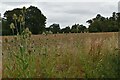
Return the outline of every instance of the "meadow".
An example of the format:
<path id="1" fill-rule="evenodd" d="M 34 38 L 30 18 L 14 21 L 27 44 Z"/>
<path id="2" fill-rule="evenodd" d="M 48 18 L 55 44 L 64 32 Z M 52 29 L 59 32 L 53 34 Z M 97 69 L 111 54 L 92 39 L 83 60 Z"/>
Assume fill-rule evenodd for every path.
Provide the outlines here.
<path id="1" fill-rule="evenodd" d="M 2 37 L 3 44 L 2 45 L 2 64 L 3 62 L 2 77 L 5 78 L 118 78 L 120 74 L 119 73 L 119 61 L 120 63 L 119 57 L 120 57 L 118 53 L 119 49 L 118 48 L 118 33 L 80 33 L 76 34 L 72 33 L 74 34 L 58 34 L 38 35 L 34 35 L 29 39 L 27 48 L 27 52 L 23 54 L 25 56 L 19 57 L 21 56 L 20 51 L 21 51 L 19 47 L 20 46 L 19 41 L 15 36 L 6 36 Z"/>
<path id="2" fill-rule="evenodd" d="M 0 37 L 0 54 L 1 52 L 0 57 L 0 78 L 2 78 L 2 37 Z"/>
<path id="3" fill-rule="evenodd" d="M 120 61 L 118 51 L 119 53 L 118 42 L 118 33 L 112 32 L 114 33 L 78 33 L 58 34 L 36 35 L 32 35 L 30 39 L 28 39 L 27 46 L 27 52 L 23 54 L 21 54 L 23 50 L 20 46 L 19 42 L 20 40 L 15 36 L 3 36 L 2 39 L 2 60 L 3 64 L 2 75 L 3 78 L 118 78 L 120 75 L 120 68 L 119 70 L 120 65 Z"/>

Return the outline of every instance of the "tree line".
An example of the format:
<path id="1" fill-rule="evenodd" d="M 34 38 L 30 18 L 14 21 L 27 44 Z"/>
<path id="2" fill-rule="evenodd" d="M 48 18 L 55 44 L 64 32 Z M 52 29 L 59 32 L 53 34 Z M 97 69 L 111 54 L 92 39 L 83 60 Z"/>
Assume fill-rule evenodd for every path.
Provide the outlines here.
<path id="1" fill-rule="evenodd" d="M 59 33 L 76 33 L 93 32 L 118 32 L 120 27 L 120 13 L 113 12 L 111 17 L 104 17 L 100 15 L 102 14 L 96 14 L 98 15 L 94 18 L 86 21 L 89 25 L 88 29 L 86 26 L 85 26 L 81 24 L 75 24 L 70 27 L 71 26 L 66 26 L 66 27 L 61 29 L 60 26 L 60 24 L 54 23 L 48 27 L 46 27 L 46 21 L 47 17 L 41 12 L 41 10 L 34 6 L 29 6 L 31 7 L 26 8 L 26 13 L 24 14 L 25 18 L 25 22 L 21 23 L 23 24 L 27 27 L 29 28 L 32 33 L 32 34 L 36 34 L 49 33 L 49 34 L 52 33 L 54 34 Z M 13 15 L 16 15 L 16 18 L 19 18 L 22 13 L 22 8 L 14 8 L 16 9 L 6 11 L 4 14 L 4 17 L 0 19 L 0 24 L 2 20 L 2 35 L 12 35 L 10 28 L 10 24 L 13 23 L 14 23 L 18 30 L 21 30 L 18 28 L 20 28 L 19 26 L 21 25 L 18 20 L 20 19 L 17 19 L 15 22 L 13 19 Z M 16 35 L 17 33 L 16 28 L 14 31 Z"/>

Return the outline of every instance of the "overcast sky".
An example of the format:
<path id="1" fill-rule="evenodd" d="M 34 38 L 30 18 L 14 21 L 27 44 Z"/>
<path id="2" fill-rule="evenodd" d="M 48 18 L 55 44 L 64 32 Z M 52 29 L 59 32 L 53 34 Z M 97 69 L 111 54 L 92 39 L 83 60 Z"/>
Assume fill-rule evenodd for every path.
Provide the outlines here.
<path id="1" fill-rule="evenodd" d="M 4 1 L 0 3 L 1 7 L 0 5 L 0 12 L 2 15 L 3 17 L 3 15 L 6 10 L 11 10 L 15 8 L 22 8 L 24 6 L 29 7 L 30 5 L 38 7 L 47 18 L 47 19 L 46 23 L 47 22 L 46 26 L 48 26 L 54 23 L 56 23 L 60 24 L 61 28 L 68 26 L 70 26 L 76 23 L 83 24 L 87 26 L 89 25 L 85 22 L 88 20 L 94 17 L 98 14 L 101 14 L 102 16 L 109 17 L 112 15 L 112 12 L 118 12 L 118 1 L 120 0 L 110 0 L 109 2 L 105 1 L 96 0 L 96 1 L 94 0 L 90 2 L 91 1 L 89 0 L 89 2 L 86 1 L 82 2 L 83 0 L 78 2 L 71 2 L 73 1 L 67 2 L 42 2 L 44 1 L 38 2 L 28 0 L 30 1 L 28 2 L 9 2 L 6 0 L 4 0 Z"/>

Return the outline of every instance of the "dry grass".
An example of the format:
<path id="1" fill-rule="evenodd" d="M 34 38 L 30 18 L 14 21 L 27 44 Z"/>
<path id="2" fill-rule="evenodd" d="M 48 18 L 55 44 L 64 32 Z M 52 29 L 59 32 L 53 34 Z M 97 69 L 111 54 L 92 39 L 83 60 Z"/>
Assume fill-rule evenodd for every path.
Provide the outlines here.
<path id="1" fill-rule="evenodd" d="M 2 37 L 3 43 L 3 53 L 3 77 L 47 77 L 54 78 L 58 77 L 63 78 L 63 77 L 72 78 L 79 77 L 77 78 L 91 77 L 89 78 L 100 77 L 111 77 L 112 74 L 108 76 L 102 76 L 105 74 L 100 74 L 96 72 L 96 74 L 92 73 L 91 75 L 90 70 L 94 70 L 92 69 L 97 68 L 96 65 L 98 65 L 99 61 L 104 60 L 103 57 L 104 57 L 109 54 L 114 54 L 118 53 L 115 51 L 118 47 L 118 37 L 117 39 L 118 33 L 80 33 L 78 34 L 58 34 L 38 35 L 33 35 L 31 39 L 30 39 L 28 52 L 29 53 L 25 55 L 28 56 L 26 60 L 29 60 L 29 66 L 27 70 L 24 74 L 20 75 L 19 69 L 16 58 L 15 58 L 13 54 L 19 54 L 19 47 L 17 39 L 11 36 L 11 37 L 6 36 Z"/>
<path id="2" fill-rule="evenodd" d="M 0 79 L 2 76 L 2 54 L 0 54 Z M 0 35 L 0 53 L 2 53 L 2 37 Z"/>

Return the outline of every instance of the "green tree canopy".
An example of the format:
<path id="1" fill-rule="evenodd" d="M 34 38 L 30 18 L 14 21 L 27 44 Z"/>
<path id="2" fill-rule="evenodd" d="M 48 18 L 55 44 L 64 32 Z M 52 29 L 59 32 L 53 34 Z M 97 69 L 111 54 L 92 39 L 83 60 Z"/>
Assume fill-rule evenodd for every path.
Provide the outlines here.
<path id="1" fill-rule="evenodd" d="M 89 29 L 88 27 L 89 32 L 117 32 L 118 30 L 118 22 L 117 19 L 118 19 L 117 15 L 118 17 L 117 13 L 113 12 L 112 16 L 108 18 L 109 17 L 106 18 L 100 15 L 101 14 L 96 14 L 98 15 L 94 18 L 87 21 L 86 21 L 89 25 Z"/>
<path id="2" fill-rule="evenodd" d="M 26 9 L 26 14 L 23 14 L 22 9 L 23 8 L 16 8 L 12 10 L 9 10 L 4 13 L 4 16 L 5 20 L 2 20 L 6 22 L 3 22 L 3 29 L 4 29 L 3 32 L 3 33 L 7 33 L 11 34 L 8 32 L 4 32 L 4 31 L 8 31 L 6 30 L 8 29 L 10 24 L 13 23 L 15 23 L 13 19 L 13 15 L 16 14 L 16 18 L 20 17 L 20 15 L 26 16 L 25 17 L 25 24 L 26 22 L 25 26 L 29 28 L 32 33 L 35 34 L 41 33 L 45 30 L 46 18 L 47 20 L 46 16 L 44 16 L 42 12 L 41 13 L 41 9 L 40 11 L 37 7 L 33 6 L 31 6 Z M 19 30 L 19 25 L 20 25 L 17 20 L 17 25 Z"/>
<path id="3" fill-rule="evenodd" d="M 61 33 L 69 33 L 70 31 L 70 27 L 68 26 L 64 28 L 62 30 L 61 28 Z"/>
<path id="4" fill-rule="evenodd" d="M 71 32 L 74 33 L 84 33 L 86 30 L 87 29 L 86 26 L 85 26 L 81 24 L 82 25 L 77 24 L 73 24 L 75 25 L 72 25 Z"/>
<path id="5" fill-rule="evenodd" d="M 55 24 L 50 25 L 49 29 L 50 27 L 50 31 L 52 31 L 55 35 L 55 33 L 59 33 L 60 31 L 60 26 L 61 25 L 57 24 L 53 23 Z"/>

